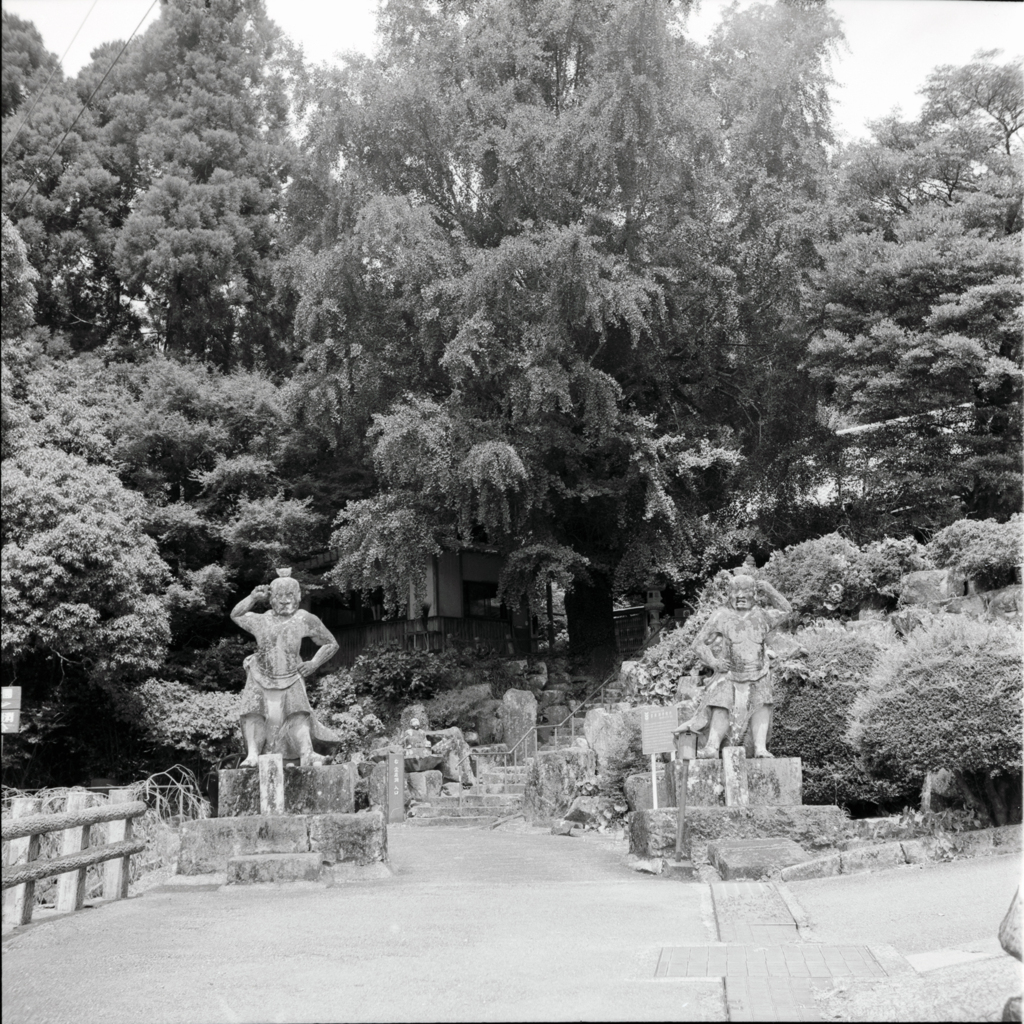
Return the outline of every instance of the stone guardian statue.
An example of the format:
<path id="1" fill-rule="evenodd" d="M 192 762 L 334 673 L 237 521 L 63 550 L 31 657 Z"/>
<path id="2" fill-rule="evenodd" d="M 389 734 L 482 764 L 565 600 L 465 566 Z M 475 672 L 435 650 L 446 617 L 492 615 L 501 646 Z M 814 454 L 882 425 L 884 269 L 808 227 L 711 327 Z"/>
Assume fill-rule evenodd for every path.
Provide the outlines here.
<path id="1" fill-rule="evenodd" d="M 746 730 L 751 729 L 755 758 L 771 758 L 766 746 L 773 705 L 770 653 L 765 639 L 791 611 L 790 603 L 768 583 L 741 572 L 731 579 L 727 605 L 715 610 L 693 642 L 698 658 L 714 670 L 701 706 L 696 714 L 677 728 L 674 732 L 709 730 L 707 742 L 697 751 L 700 758 L 718 758 L 724 740 L 731 745 L 742 745 Z M 758 597 L 765 599 L 772 607 L 766 609 L 758 604 Z"/>
<path id="2" fill-rule="evenodd" d="M 257 651 L 242 662 L 247 674 L 240 715 L 240 723 L 247 750 L 242 766 L 257 766 L 259 754 L 280 752 L 286 760 L 298 760 L 301 765 L 323 764 L 325 757 L 313 749 L 315 744 L 330 749 L 341 742 L 341 738 L 319 722 L 308 700 L 304 681 L 338 651 L 338 644 L 319 618 L 300 608 L 301 590 L 290 569 L 278 569 L 278 577 L 269 585 L 258 586 L 232 609 L 231 620 L 256 638 Z M 308 636 L 321 646 L 310 661 L 303 661 L 300 652 L 302 640 Z M 261 613 L 250 611 L 260 601 L 269 601 L 270 609 Z"/>

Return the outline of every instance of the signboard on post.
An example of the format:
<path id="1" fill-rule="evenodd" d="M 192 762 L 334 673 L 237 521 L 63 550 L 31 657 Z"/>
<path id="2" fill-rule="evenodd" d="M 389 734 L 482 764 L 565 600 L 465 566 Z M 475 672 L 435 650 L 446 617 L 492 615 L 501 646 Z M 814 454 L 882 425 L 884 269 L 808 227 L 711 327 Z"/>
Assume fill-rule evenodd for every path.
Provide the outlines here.
<path id="1" fill-rule="evenodd" d="M 649 755 L 651 760 L 651 772 L 652 806 L 657 810 L 658 802 L 656 756 L 662 753 L 674 753 L 675 744 L 672 732 L 678 724 L 678 709 L 673 705 L 668 706 L 645 706 L 641 708 L 641 728 L 642 752 Z"/>
<path id="2" fill-rule="evenodd" d="M 2 734 L 17 734 L 20 730 L 21 687 L 0 687 L 0 694 L 2 694 L 2 707 L 0 707 L 0 723 Z"/>
<path id="3" fill-rule="evenodd" d="M 388 756 L 387 815 L 387 822 L 402 822 L 405 816 L 404 805 L 404 752 L 390 752 Z"/>
<path id="4" fill-rule="evenodd" d="M 672 733 L 678 724 L 678 709 L 673 705 L 667 706 L 645 706 L 641 709 L 642 753 L 649 754 L 669 753 L 674 751 L 675 745 Z"/>

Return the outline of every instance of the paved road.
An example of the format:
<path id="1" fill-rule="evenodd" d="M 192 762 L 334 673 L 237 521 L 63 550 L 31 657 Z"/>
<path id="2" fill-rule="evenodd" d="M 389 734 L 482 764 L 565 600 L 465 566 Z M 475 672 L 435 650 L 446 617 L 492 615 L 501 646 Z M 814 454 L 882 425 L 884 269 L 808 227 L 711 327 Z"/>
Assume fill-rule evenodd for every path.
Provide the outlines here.
<path id="1" fill-rule="evenodd" d="M 206 890 L 166 889 L 38 924 L 6 938 L 3 959 L 3 1021 L 10 1024 L 160 1022 L 479 1020 L 726 1020 L 720 980 L 656 980 L 653 976 L 661 947 L 714 940 L 708 887 L 640 876 L 620 864 L 624 848 L 601 838 L 401 826 L 388 830 L 394 879 L 342 884 L 328 890 L 313 883 Z"/>
<path id="2" fill-rule="evenodd" d="M 814 932 L 823 941 L 833 943 L 888 943 L 905 955 L 946 948 L 967 948 L 987 943 L 998 949 L 997 929 L 1021 880 L 1021 857 L 1006 855 L 951 863 L 899 868 L 881 872 L 789 883 L 789 887 L 807 913 Z"/>

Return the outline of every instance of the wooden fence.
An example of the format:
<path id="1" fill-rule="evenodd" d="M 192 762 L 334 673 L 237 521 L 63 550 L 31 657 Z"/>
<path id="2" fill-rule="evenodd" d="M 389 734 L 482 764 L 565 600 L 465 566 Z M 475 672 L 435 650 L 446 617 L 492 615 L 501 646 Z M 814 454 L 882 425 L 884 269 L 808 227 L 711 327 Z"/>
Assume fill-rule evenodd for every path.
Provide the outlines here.
<path id="1" fill-rule="evenodd" d="M 59 875 L 56 902 L 57 912 L 72 912 L 82 908 L 85 897 L 86 871 L 91 866 L 105 863 L 103 890 L 104 899 L 119 899 L 127 897 L 131 856 L 145 849 L 145 840 L 132 838 L 132 821 L 146 812 L 146 803 L 132 799 L 131 789 L 111 789 L 108 804 L 90 807 L 91 793 L 79 791 L 69 792 L 66 811 L 60 813 L 42 814 L 40 798 L 15 798 L 10 816 L 2 821 L 2 839 L 11 843 L 10 866 L 3 869 L 2 885 L 5 895 L 5 914 L 14 925 L 28 924 L 32 916 L 36 882 Z M 62 831 L 61 856 L 39 860 L 40 835 Z M 90 847 L 90 826 L 110 822 L 108 841 L 104 846 Z"/>

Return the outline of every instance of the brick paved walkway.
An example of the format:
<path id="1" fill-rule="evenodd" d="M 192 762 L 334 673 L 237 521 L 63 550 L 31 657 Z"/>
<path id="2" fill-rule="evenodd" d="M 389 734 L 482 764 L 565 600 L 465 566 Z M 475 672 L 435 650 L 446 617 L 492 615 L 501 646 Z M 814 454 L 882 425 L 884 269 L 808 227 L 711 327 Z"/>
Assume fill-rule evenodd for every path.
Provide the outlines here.
<path id="1" fill-rule="evenodd" d="M 830 945 L 802 941 L 796 921 L 774 885 L 756 882 L 713 883 L 711 887 L 720 944 L 663 947 L 655 972 L 656 978 L 723 978 L 730 1021 L 822 1021 L 815 992 L 832 987 L 837 979 L 886 979 L 887 971 L 868 947 L 860 945 Z"/>

